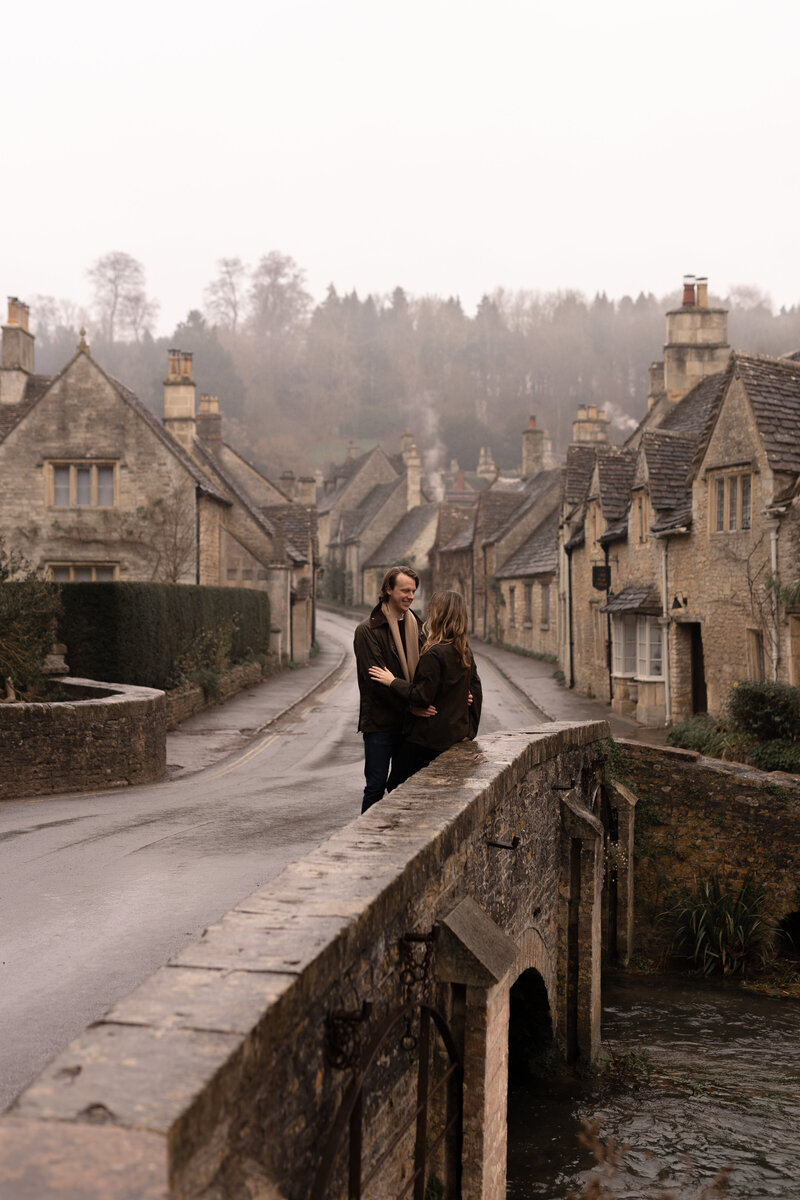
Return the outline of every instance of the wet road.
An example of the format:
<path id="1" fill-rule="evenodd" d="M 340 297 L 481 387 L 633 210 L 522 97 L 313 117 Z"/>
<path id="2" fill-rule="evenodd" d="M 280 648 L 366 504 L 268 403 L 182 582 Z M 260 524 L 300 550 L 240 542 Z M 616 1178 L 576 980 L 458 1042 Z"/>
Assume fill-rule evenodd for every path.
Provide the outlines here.
<path id="1" fill-rule="evenodd" d="M 356 731 L 357 691 L 351 654 L 353 622 L 330 613 L 320 616 L 320 637 L 337 641 L 348 651 L 343 667 L 303 703 L 279 719 L 241 751 L 211 767 L 174 782 L 94 794 L 6 802 L 0 806 L 0 1108 L 5 1107 L 54 1054 L 110 1006 L 244 897 L 358 815 L 363 786 L 361 737 Z M 481 732 L 531 725 L 542 718 L 487 660 L 477 659 L 485 693 Z"/>

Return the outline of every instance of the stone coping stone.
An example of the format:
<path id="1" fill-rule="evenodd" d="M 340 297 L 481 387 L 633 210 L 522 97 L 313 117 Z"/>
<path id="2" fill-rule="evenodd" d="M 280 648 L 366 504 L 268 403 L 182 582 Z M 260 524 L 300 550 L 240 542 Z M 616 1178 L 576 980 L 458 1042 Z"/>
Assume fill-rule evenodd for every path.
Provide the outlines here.
<path id="1" fill-rule="evenodd" d="M 589 745 L 610 736 L 606 721 L 583 723 L 555 723 L 491 735 L 453 748 L 418 775 L 254 892 L 113 1008 L 59 1054 L 0 1120 L 0 1137 L 8 1158 L 0 1161 L 0 1196 L 26 1152 L 31 1156 L 30 1177 L 41 1181 L 40 1192 L 19 1190 L 19 1197 L 67 1194 L 46 1185 L 39 1158 L 54 1144 L 54 1124 L 69 1133 L 62 1162 L 53 1147 L 52 1175 L 80 1157 L 81 1129 L 87 1140 L 87 1172 L 99 1134 L 114 1131 L 142 1177 L 141 1197 L 173 1195 L 162 1189 L 219 1138 L 235 1105 L 247 1104 L 246 1091 L 257 1075 L 253 1068 L 267 1045 L 280 1046 L 293 1029 L 298 1009 L 318 1004 L 318 981 L 335 976 L 366 942 L 377 937 L 404 898 L 429 884 L 430 854 L 452 855 L 491 809 L 493 796 L 508 774 L 526 772 L 562 751 Z M 116 1178 L 111 1154 L 103 1195 L 110 1200 L 131 1196 L 128 1178 Z M 30 1132 L 42 1128 L 40 1142 Z"/>

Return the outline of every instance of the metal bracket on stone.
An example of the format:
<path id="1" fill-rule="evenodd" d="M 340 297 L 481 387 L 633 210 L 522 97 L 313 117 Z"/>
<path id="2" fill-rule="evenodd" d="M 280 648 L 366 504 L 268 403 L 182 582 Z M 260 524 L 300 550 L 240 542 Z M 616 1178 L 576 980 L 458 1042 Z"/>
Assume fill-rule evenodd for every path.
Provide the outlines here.
<path id="1" fill-rule="evenodd" d="M 354 1069 L 359 1061 L 361 1049 L 362 1031 L 372 1011 L 372 1002 L 365 1000 L 357 1011 L 336 1010 L 328 1013 L 326 1017 L 326 1030 L 328 1049 L 331 1065 L 338 1069 Z"/>
<path id="2" fill-rule="evenodd" d="M 487 840 L 486 844 L 487 846 L 510 850 L 516 850 L 521 843 L 521 839 L 516 834 L 512 838 L 511 842 L 498 841 L 494 840 Z"/>

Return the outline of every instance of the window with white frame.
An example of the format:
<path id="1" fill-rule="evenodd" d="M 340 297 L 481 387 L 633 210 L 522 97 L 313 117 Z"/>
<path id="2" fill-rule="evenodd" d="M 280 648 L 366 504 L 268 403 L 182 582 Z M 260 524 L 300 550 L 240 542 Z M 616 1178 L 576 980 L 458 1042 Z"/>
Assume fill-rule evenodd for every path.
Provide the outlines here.
<path id="1" fill-rule="evenodd" d="M 48 568 L 50 575 L 54 582 L 112 582 L 118 578 L 118 564 L 102 563 L 49 563 Z"/>
<path id="2" fill-rule="evenodd" d="M 635 677 L 637 668 L 637 617 L 632 615 L 621 615 L 613 614 L 612 619 L 612 633 L 613 673 L 618 676 Z"/>
<path id="3" fill-rule="evenodd" d="M 657 618 L 630 614 L 612 614 L 612 669 L 615 676 L 643 679 L 659 679 L 663 677 L 662 649 L 662 632 Z"/>
<path id="4" fill-rule="evenodd" d="M 714 476 L 711 481 L 711 524 L 712 532 L 734 532 L 738 530 L 749 530 L 751 526 L 751 498 L 752 476 L 749 472 L 728 472 Z"/>
<path id="5" fill-rule="evenodd" d="M 663 677 L 662 662 L 662 633 L 661 628 L 656 618 L 640 616 L 637 621 L 637 678 L 641 679 L 650 678 L 659 678 Z"/>
<path id="6" fill-rule="evenodd" d="M 105 462 L 52 462 L 48 464 L 48 502 L 55 507 L 113 507 L 116 502 L 116 464 Z"/>

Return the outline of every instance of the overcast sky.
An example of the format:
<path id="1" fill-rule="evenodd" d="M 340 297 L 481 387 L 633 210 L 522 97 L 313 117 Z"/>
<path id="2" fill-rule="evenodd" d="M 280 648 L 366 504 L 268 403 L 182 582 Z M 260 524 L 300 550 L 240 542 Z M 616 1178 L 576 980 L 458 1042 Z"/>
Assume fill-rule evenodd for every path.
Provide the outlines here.
<path id="1" fill-rule="evenodd" d="M 220 256 L 239 256 L 250 264 L 274 248 L 295 257 L 316 299 L 332 281 L 340 291 L 387 293 L 398 283 L 412 294 L 459 295 L 468 311 L 494 287 L 662 294 L 679 286 L 684 271 L 708 275 L 715 293 L 744 282 L 764 288 L 777 306 L 799 302 L 798 12 L 797 1 L 673 0 L 403 0 L 265 0 L 253 5 L 236 0 L 140 0 L 135 4 L 42 2 L 4 5 L 0 59 L 3 103 L 0 263 L 0 295 L 42 293 L 88 301 L 87 266 L 105 251 L 123 249 L 145 263 L 148 291 L 162 302 L 159 332 L 167 333 L 201 298 Z"/>

